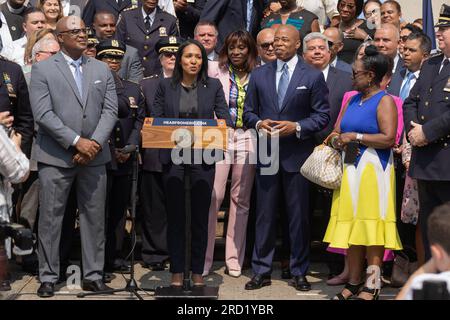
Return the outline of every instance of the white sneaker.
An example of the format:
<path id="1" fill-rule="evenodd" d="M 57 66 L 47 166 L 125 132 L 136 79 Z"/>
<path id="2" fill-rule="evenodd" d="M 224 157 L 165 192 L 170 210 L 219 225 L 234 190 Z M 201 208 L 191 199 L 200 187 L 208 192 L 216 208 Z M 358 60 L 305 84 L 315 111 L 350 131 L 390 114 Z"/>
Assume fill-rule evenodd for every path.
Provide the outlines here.
<path id="1" fill-rule="evenodd" d="M 225 272 L 225 274 L 227 274 L 232 277 L 237 278 L 241 276 L 241 271 L 233 270 L 226 269 Z"/>

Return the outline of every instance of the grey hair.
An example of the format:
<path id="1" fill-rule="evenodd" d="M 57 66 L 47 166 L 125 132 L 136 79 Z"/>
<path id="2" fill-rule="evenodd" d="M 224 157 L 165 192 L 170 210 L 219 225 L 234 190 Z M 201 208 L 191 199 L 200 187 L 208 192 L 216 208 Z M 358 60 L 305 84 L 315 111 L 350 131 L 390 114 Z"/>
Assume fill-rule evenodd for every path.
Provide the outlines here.
<path id="1" fill-rule="evenodd" d="M 312 40 L 318 39 L 322 39 L 325 43 L 327 50 L 329 50 L 328 39 L 326 36 L 321 33 L 317 32 L 312 32 L 305 36 L 305 37 L 303 41 L 303 51 L 304 53 L 307 52 L 307 43 Z"/>
<path id="2" fill-rule="evenodd" d="M 44 48 L 52 43 L 55 43 L 59 45 L 59 44 L 56 40 L 52 39 L 44 38 L 35 43 L 35 44 L 32 49 L 31 59 L 34 63 L 36 55 L 36 54 Z"/>

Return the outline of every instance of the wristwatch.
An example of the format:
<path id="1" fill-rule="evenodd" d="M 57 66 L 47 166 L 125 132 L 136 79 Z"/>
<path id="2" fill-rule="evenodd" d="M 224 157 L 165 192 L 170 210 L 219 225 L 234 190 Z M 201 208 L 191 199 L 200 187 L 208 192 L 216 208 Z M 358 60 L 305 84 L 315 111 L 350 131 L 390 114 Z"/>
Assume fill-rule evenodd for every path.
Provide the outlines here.
<path id="1" fill-rule="evenodd" d="M 356 140 L 360 145 L 362 142 L 363 138 L 363 134 L 359 133 L 357 133 L 356 136 Z"/>
<path id="2" fill-rule="evenodd" d="M 297 123 L 296 126 L 296 134 L 297 138 L 300 138 L 301 127 L 299 123 Z"/>

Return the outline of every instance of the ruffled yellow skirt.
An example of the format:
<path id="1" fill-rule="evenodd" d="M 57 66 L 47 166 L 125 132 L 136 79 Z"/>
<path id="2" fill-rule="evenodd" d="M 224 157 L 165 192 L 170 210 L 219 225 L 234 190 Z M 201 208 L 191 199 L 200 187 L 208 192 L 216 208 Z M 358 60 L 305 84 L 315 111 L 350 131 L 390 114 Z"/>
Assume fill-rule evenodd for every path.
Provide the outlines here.
<path id="1" fill-rule="evenodd" d="M 369 246 L 382 246 L 386 249 L 401 250 L 402 246 L 396 227 L 395 202 L 395 174 L 393 164 L 393 157 L 391 152 L 388 164 L 384 169 L 376 152 L 373 148 L 369 148 L 364 151 L 357 167 L 353 165 L 345 165 L 340 189 L 336 190 L 333 195 L 331 214 L 329 223 L 323 241 L 329 243 L 330 247 L 346 249 L 352 245 Z"/>

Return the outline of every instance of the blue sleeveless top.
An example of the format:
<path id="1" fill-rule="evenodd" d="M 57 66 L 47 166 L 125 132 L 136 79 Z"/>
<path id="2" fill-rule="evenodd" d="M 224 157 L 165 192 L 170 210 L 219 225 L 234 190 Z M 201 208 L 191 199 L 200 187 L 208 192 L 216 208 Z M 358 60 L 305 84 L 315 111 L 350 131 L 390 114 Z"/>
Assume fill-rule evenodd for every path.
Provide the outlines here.
<path id="1" fill-rule="evenodd" d="M 384 90 L 379 92 L 367 100 L 361 103 L 362 93 L 359 93 L 352 97 L 346 110 L 342 118 L 340 126 L 342 133 L 351 132 L 355 132 L 365 134 L 375 134 L 380 133 L 377 116 L 377 109 L 381 99 L 387 94 Z M 376 149 L 375 148 L 384 170 L 388 163 L 391 152 L 391 148 L 387 149 Z M 361 157 L 368 147 L 361 144 L 360 149 L 360 154 L 357 158 L 356 165 L 357 166 Z"/>

